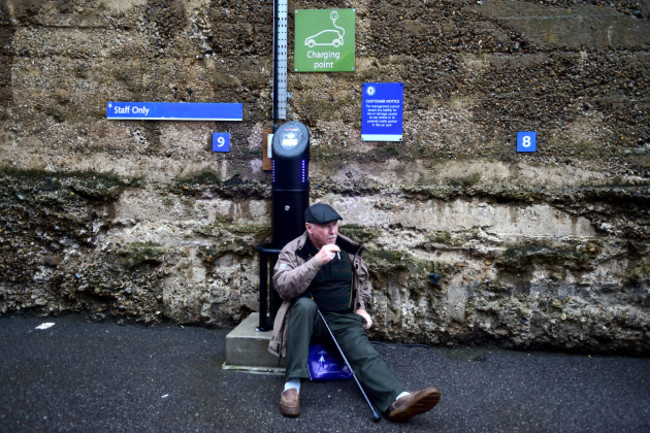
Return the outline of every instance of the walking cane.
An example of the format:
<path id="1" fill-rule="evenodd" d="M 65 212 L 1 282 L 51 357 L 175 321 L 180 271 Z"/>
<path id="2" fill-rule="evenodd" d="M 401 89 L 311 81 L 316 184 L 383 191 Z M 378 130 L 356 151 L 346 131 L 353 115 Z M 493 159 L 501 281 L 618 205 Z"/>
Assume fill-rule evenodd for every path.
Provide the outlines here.
<path id="1" fill-rule="evenodd" d="M 365 400 L 372 412 L 373 419 L 376 423 L 382 418 L 370 401 L 366 393 L 358 379 L 355 373 L 347 359 L 326 320 L 318 307 L 317 306 L 317 311 L 327 330 L 338 350 L 338 351 L 350 372 Z M 311 300 L 315 299 L 310 294 Z"/>

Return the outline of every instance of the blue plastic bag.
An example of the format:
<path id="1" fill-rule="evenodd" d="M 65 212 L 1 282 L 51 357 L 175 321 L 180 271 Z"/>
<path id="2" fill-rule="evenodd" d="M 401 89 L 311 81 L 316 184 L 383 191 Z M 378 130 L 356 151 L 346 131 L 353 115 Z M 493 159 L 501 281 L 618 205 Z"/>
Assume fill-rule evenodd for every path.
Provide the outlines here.
<path id="1" fill-rule="evenodd" d="M 323 345 L 311 345 L 309 348 L 309 355 L 308 362 L 310 378 L 311 381 L 327 381 L 348 379 L 352 377 L 351 373 L 339 355 L 330 353 Z"/>

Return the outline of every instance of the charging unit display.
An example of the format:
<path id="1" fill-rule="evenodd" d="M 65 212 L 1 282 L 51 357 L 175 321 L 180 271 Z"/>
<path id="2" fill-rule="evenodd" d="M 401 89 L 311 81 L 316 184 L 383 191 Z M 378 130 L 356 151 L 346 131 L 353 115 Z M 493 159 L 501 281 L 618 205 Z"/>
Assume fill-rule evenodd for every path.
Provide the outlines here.
<path id="1" fill-rule="evenodd" d="M 308 174 L 309 154 L 309 134 L 307 129 L 301 122 L 291 121 L 280 126 L 274 134 L 272 143 L 273 157 L 272 202 L 272 243 L 274 247 L 281 248 L 287 243 L 304 232 L 304 212 L 309 205 L 309 178 Z"/>

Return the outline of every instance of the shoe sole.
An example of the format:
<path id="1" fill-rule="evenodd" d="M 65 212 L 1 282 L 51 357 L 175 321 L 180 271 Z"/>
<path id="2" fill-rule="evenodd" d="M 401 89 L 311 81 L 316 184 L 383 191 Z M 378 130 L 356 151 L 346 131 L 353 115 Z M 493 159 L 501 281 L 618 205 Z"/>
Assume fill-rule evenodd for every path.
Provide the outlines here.
<path id="1" fill-rule="evenodd" d="M 439 401 L 441 396 L 440 392 L 437 390 L 433 390 L 415 399 L 414 399 L 412 403 L 401 408 L 390 416 L 390 421 L 404 421 L 412 417 L 426 412 L 433 408 Z"/>
<path id="2" fill-rule="evenodd" d="M 281 414 L 287 417 L 298 417 L 300 414 L 300 410 L 292 410 L 281 407 L 280 410 Z"/>

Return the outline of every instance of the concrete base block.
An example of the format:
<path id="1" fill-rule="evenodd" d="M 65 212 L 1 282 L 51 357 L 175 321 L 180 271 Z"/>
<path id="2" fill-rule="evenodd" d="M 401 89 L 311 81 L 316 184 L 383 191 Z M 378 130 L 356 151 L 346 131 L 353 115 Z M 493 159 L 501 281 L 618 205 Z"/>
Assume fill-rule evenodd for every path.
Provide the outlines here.
<path id="1" fill-rule="evenodd" d="M 256 330 L 259 323 L 259 313 L 252 313 L 226 336 L 226 361 L 223 368 L 230 369 L 245 370 L 253 372 L 266 373 L 284 373 L 285 367 L 284 358 L 282 364 L 278 364 L 278 358 L 269 353 L 267 348 L 271 337 L 271 331 L 261 332 Z"/>

